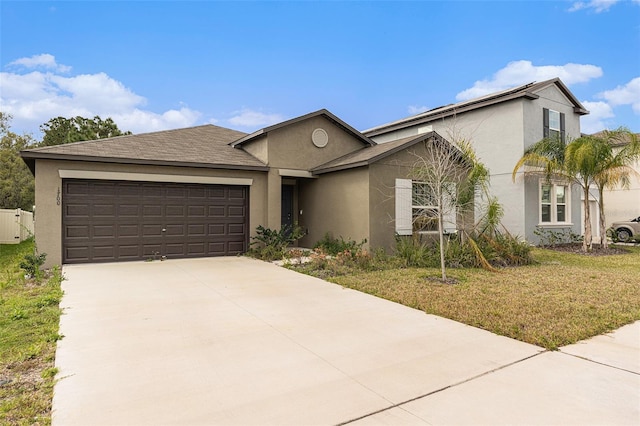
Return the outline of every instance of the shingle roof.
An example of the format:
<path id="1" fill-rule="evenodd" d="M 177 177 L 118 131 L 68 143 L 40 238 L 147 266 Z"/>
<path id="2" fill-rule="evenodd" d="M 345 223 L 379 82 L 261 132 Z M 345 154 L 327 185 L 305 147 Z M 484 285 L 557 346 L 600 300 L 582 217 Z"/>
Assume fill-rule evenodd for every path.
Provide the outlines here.
<path id="1" fill-rule="evenodd" d="M 569 90 L 559 78 L 555 78 L 546 81 L 529 83 L 521 86 L 490 94 L 470 100 L 438 107 L 431 110 L 365 130 L 362 133 L 370 137 L 383 133 L 413 125 L 426 123 L 476 109 L 519 98 L 532 99 L 536 99 L 540 96 L 534 93 L 550 85 L 556 85 L 571 102 L 574 106 L 574 110 L 577 114 L 584 115 L 589 113 L 573 94 Z"/>
<path id="2" fill-rule="evenodd" d="M 389 156 L 404 149 L 408 148 L 422 141 L 432 138 L 445 141 L 437 132 L 429 132 L 418 136 L 412 136 L 390 142 L 379 144 L 361 149 L 316 167 L 311 172 L 315 174 L 321 174 L 358 167 L 366 166 Z"/>
<path id="3" fill-rule="evenodd" d="M 38 148 L 22 151 L 21 155 L 29 165 L 36 159 L 59 159 L 140 164 L 165 164 L 198 167 L 243 169 L 252 170 L 267 170 L 267 165 L 243 150 L 234 148 L 229 145 L 232 141 L 245 137 L 247 133 L 212 125 L 204 125 L 195 127 L 134 135 L 121 136 L 112 138 L 80 142 L 55 146 Z"/>
<path id="4" fill-rule="evenodd" d="M 336 116 L 326 109 L 322 109 L 317 111 L 300 116 L 259 130 L 232 142 L 231 145 L 235 147 L 236 146 L 241 145 L 269 132 L 302 121 L 318 116 L 323 116 L 335 123 L 339 127 L 340 127 L 358 139 L 366 146 L 376 145 L 376 143 Z"/>

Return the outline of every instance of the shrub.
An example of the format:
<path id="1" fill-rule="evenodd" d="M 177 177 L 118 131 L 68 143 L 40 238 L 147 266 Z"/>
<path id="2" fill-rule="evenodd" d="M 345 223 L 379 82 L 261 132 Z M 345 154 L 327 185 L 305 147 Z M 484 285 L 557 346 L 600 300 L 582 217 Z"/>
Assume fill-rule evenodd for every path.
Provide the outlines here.
<path id="1" fill-rule="evenodd" d="M 333 237 L 330 233 L 327 232 L 322 239 L 315 244 L 313 248 L 321 248 L 326 253 L 330 255 L 335 256 L 343 252 L 348 251 L 354 254 L 362 249 L 367 240 L 365 239 L 360 242 L 358 242 L 351 240 L 345 240 L 342 236 L 338 239 Z"/>
<path id="2" fill-rule="evenodd" d="M 574 233 L 570 228 L 552 229 L 537 227 L 535 228 L 534 233 L 539 239 L 539 246 L 543 248 L 548 247 L 555 247 L 559 245 L 566 244 L 578 243 L 582 241 L 582 236 Z"/>
<path id="3" fill-rule="evenodd" d="M 247 254 L 263 260 L 277 260 L 283 258 L 287 247 L 301 238 L 305 235 L 304 230 L 296 224 L 295 226 L 285 225 L 279 230 L 274 230 L 266 228 L 261 225 L 256 228 L 256 236 L 252 237 L 251 246 L 257 245 L 257 247 L 251 249 Z"/>
<path id="4" fill-rule="evenodd" d="M 29 277 L 39 277 L 41 273 L 40 268 L 44 263 L 46 259 L 46 253 L 38 254 L 36 250 L 33 254 L 26 254 L 21 262 L 20 261 L 19 267 L 24 270 Z"/>
<path id="5" fill-rule="evenodd" d="M 523 265 L 532 263 L 531 247 L 528 243 L 508 234 L 496 233 L 493 237 L 483 234 L 476 236 L 465 236 L 464 238 L 460 235 L 450 237 L 446 242 L 445 259 L 446 266 L 450 268 L 470 267 L 477 268 L 481 267 L 492 270 L 496 267 Z M 400 259 L 403 266 L 408 267 L 440 267 L 439 252 L 439 242 L 435 241 L 430 243 L 421 241 L 416 235 L 410 238 L 396 237 L 396 256 Z"/>
<path id="6" fill-rule="evenodd" d="M 439 254 L 434 251 L 434 246 L 422 241 L 417 235 L 410 237 L 396 236 L 395 254 L 400 260 L 403 267 L 437 267 L 439 264 Z"/>

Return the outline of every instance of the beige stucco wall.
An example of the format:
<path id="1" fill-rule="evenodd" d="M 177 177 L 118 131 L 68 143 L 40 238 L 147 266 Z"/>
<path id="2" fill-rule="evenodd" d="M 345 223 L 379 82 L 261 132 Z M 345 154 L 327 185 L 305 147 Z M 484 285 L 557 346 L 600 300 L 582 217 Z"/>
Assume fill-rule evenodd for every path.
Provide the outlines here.
<path id="1" fill-rule="evenodd" d="M 268 138 L 269 166 L 275 168 L 303 170 L 308 170 L 351 152 L 358 150 L 364 147 L 362 142 L 323 116 L 317 116 L 269 132 Z M 318 128 L 324 129 L 328 135 L 328 143 L 324 148 L 317 148 L 312 141 L 312 132 Z"/>
<path id="2" fill-rule="evenodd" d="M 135 165 L 65 161 L 36 160 L 36 211 L 35 232 L 38 249 L 41 253 L 47 253 L 47 257 L 45 267 L 51 267 L 62 262 L 62 180 L 59 175 L 59 170 L 83 170 L 125 173 L 177 175 L 181 176 L 202 177 L 242 178 L 253 180 L 249 192 L 250 221 L 249 228 L 253 236 L 257 226 L 266 222 L 267 205 L 266 200 L 267 185 L 266 172 L 238 171 L 198 168 Z M 58 196 L 61 201 L 58 205 Z"/>
<path id="3" fill-rule="evenodd" d="M 366 167 L 353 169 L 322 175 L 318 179 L 298 180 L 298 207 L 302 214 L 298 216 L 299 224 L 308 231 L 308 235 L 299 241 L 299 245 L 303 247 L 311 247 L 329 231 L 337 238 L 341 237 L 359 242 L 365 239 L 369 240 L 370 214 L 368 171 Z"/>
<path id="4" fill-rule="evenodd" d="M 370 244 L 372 248 L 384 248 L 387 253 L 393 252 L 395 245 L 395 182 L 396 178 L 405 179 L 414 179 L 414 165 L 419 161 L 420 157 L 424 158 L 425 154 L 424 144 L 419 143 L 375 163 L 370 166 L 370 203 L 371 219 Z M 466 221 L 459 217 L 458 229 L 462 229 L 473 221 L 472 213 Z"/>

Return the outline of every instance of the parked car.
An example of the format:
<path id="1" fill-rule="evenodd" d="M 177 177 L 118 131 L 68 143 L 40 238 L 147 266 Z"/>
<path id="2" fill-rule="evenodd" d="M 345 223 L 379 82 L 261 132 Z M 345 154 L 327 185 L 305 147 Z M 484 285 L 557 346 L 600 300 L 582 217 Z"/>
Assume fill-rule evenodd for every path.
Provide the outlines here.
<path id="1" fill-rule="evenodd" d="M 633 239 L 640 239 L 640 216 L 635 218 L 628 221 L 618 222 L 614 222 L 611 227 L 613 234 L 614 240 L 622 242 L 627 242 Z"/>

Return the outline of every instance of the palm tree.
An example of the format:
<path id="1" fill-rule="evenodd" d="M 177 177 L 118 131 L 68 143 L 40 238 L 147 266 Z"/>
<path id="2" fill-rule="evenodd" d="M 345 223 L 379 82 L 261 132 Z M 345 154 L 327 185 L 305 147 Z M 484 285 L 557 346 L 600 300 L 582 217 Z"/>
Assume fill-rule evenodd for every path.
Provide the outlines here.
<path id="1" fill-rule="evenodd" d="M 619 185 L 625 188 L 629 187 L 631 175 L 640 175 L 631 165 L 640 157 L 640 141 L 637 135 L 622 127 L 612 131 L 606 130 L 590 136 L 591 143 L 600 146 L 599 152 L 600 156 L 598 160 L 599 172 L 593 177 L 600 196 L 598 205 L 600 214 L 599 226 L 601 247 L 608 248 L 608 243 L 606 232 L 606 223 L 604 197 L 604 188 L 614 188 Z"/>
<path id="2" fill-rule="evenodd" d="M 583 243 L 583 251 L 589 251 L 592 247 L 592 232 L 590 219 L 589 196 L 589 187 L 592 182 L 595 171 L 595 162 L 589 152 L 592 147 L 584 142 L 583 137 L 566 144 L 559 138 L 545 138 L 529 147 L 515 166 L 511 177 L 515 183 L 518 170 L 525 166 L 525 176 L 537 176 L 548 181 L 554 178 L 570 183 L 579 185 L 584 193 L 584 221 L 585 225 Z"/>

